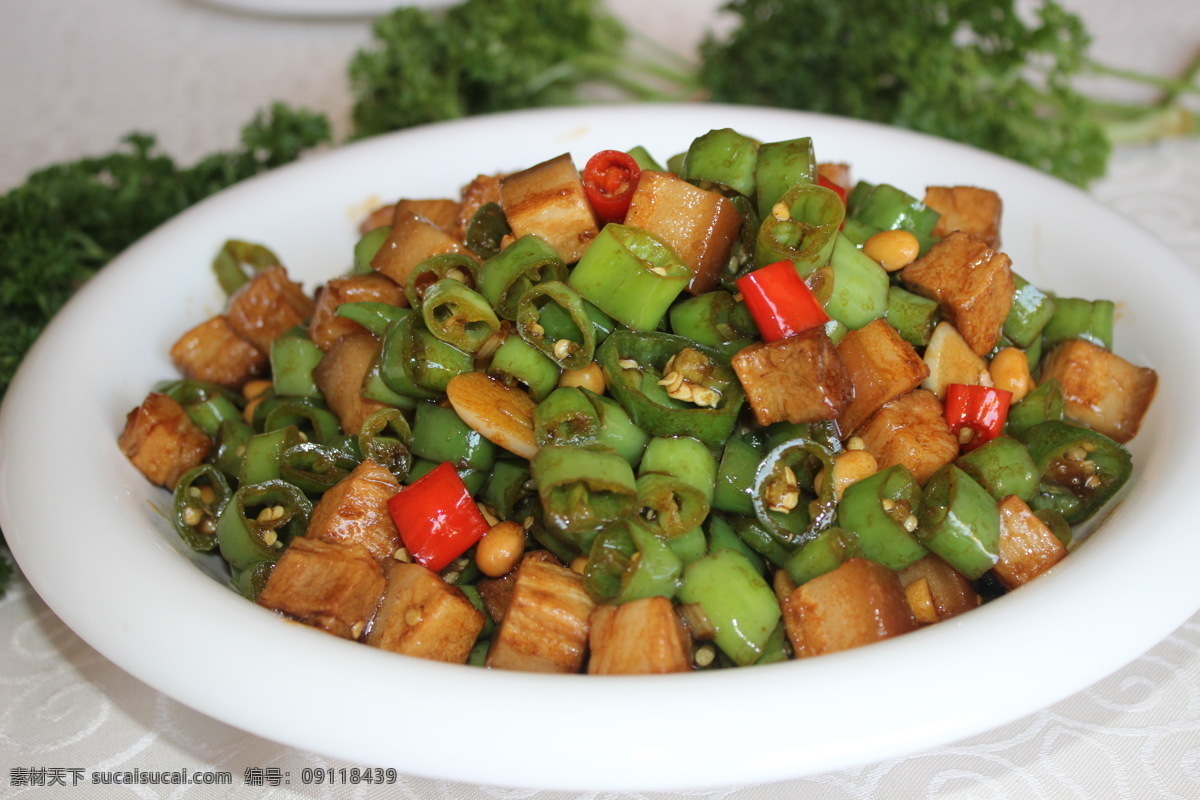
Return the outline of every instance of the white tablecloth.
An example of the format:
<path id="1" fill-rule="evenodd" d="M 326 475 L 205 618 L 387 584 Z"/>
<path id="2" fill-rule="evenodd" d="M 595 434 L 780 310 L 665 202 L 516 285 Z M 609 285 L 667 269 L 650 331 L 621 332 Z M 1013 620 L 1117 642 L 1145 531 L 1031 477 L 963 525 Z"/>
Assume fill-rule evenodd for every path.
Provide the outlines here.
<path id="1" fill-rule="evenodd" d="M 188 0 L 4 0 L 0 13 L 0 192 L 19 184 L 32 169 L 63 160 L 112 150 L 120 136 L 134 129 L 156 134 L 163 149 L 183 163 L 236 144 L 239 129 L 259 108 L 276 99 L 326 112 L 344 134 L 351 103 L 344 68 L 355 49 L 369 42 L 369 23 L 361 19 L 292 19 L 234 13 Z M 564 798 L 584 795 L 468 785 L 405 776 L 382 790 L 365 785 L 301 786 L 296 779 L 303 767 L 360 767 L 277 745 L 194 712 L 127 675 L 70 632 L 19 575 L 0 607 L 0 797 L 345 797 Z M 777 798 L 1167 798 L 1200 798 L 1200 618 L 1196 615 L 1153 649 L 1108 678 L 1041 712 L 960 742 L 889 761 L 779 783 L 646 797 Z M 1096 197 L 1146 227 L 1200 270 L 1200 139 L 1118 150 L 1108 177 L 1093 188 Z M 1095 37 L 1095 53 L 1111 63 L 1150 71 L 1178 73 L 1200 40 L 1200 5 L 1191 0 L 1129 3 L 1124 0 L 1074 0 L 1065 4 L 1081 13 Z M 717 16 L 715 0 L 612 0 L 613 9 L 674 51 L 687 53 Z M 229 772 L 233 783 L 226 787 L 145 785 L 83 788 L 94 772 Z"/>

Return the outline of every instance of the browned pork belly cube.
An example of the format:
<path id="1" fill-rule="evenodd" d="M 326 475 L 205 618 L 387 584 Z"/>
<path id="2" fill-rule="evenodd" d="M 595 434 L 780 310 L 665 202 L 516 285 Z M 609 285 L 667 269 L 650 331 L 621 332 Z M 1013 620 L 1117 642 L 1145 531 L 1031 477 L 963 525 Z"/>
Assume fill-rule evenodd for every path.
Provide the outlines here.
<path id="1" fill-rule="evenodd" d="M 300 536 L 284 551 L 257 599 L 258 604 L 302 623 L 347 639 L 358 639 L 373 616 L 383 594 L 385 579 L 382 569 L 365 547 L 357 544 L 336 544 Z"/>
<path id="2" fill-rule="evenodd" d="M 389 470 L 369 458 L 364 460 L 345 477 L 324 493 L 314 508 L 304 536 L 332 543 L 363 545 L 379 562 L 388 563 L 396 550 L 402 546 L 402 540 L 387 508 L 387 501 L 400 490 L 400 483 Z"/>
<path id="3" fill-rule="evenodd" d="M 862 558 L 851 558 L 835 569 L 798 586 L 783 603 L 783 615 L 788 636 L 797 659 L 850 649 L 911 631 L 917 627 L 896 571 Z"/>
<path id="4" fill-rule="evenodd" d="M 959 454 L 959 443 L 945 419 L 942 404 L 929 390 L 917 389 L 887 403 L 860 428 L 857 435 L 862 441 L 865 450 L 875 457 L 880 471 L 899 463 L 905 466 L 922 486 L 941 467 L 955 460 Z"/>
<path id="5" fill-rule="evenodd" d="M 514 237 L 534 234 L 546 241 L 567 264 L 577 262 L 600 231 L 589 203 L 579 174 L 569 154 L 563 154 L 522 171 L 501 178 L 499 188 L 501 203 Z"/>
<path id="6" fill-rule="evenodd" d="M 1153 369 L 1137 366 L 1104 348 L 1082 339 L 1075 339 L 1058 344 L 1043 358 L 1038 379 L 1039 385 L 1055 378 L 1062 385 L 1066 416 L 1123 443 L 1128 442 L 1136 435 L 1156 392 L 1158 376 Z"/>
<path id="7" fill-rule="evenodd" d="M 952 383 L 972 385 L 991 381 L 987 362 L 973 351 L 951 323 L 943 321 L 936 326 L 924 351 L 923 359 L 929 370 L 929 375 L 921 385 L 934 393 L 939 400 L 944 400 L 946 387 Z"/>
<path id="8" fill-rule="evenodd" d="M 899 575 L 911 610 L 920 624 L 932 624 L 973 609 L 979 606 L 981 601 L 970 580 L 935 554 L 928 554 L 900 570 Z"/>
<path id="9" fill-rule="evenodd" d="M 330 280 L 317 291 L 314 309 L 309 327 L 309 335 L 312 341 L 323 350 L 328 350 L 336 340 L 347 334 L 365 331 L 363 327 L 354 321 L 337 315 L 337 308 L 344 303 L 357 302 L 380 302 L 395 306 L 407 306 L 407 301 L 403 289 L 388 277 L 378 273 L 338 277 Z"/>
<path id="10" fill-rule="evenodd" d="M 636 600 L 618 605 L 604 604 L 596 607 L 590 618 L 590 655 L 587 670 L 589 674 L 656 674 L 688 671 L 691 667 L 691 637 L 684 629 L 669 599 L 660 596 Z"/>
<path id="11" fill-rule="evenodd" d="M 588 621 L 595 604 L 584 588 L 582 576 L 567 568 L 547 562 L 525 559 L 517 571 L 510 600 L 502 621 L 493 635 L 486 661 L 486 667 L 541 672 L 576 673 L 582 668 L 588 642 L 589 629 Z"/>
<path id="12" fill-rule="evenodd" d="M 186 378 L 214 383 L 232 389 L 239 388 L 249 380 L 263 372 L 268 365 L 268 355 L 234 331 L 225 315 L 217 315 L 186 332 L 171 348 L 170 355 L 174 364 Z"/>
<path id="13" fill-rule="evenodd" d="M 940 238 L 944 238 L 954 231 L 960 231 L 978 237 L 994 250 L 999 248 L 1002 210 L 1002 202 L 1000 196 L 992 190 L 969 186 L 931 186 L 926 189 L 924 204 L 942 215 L 931 233 Z"/>
<path id="14" fill-rule="evenodd" d="M 371 211 L 366 218 L 361 221 L 358 227 L 358 231 L 360 235 L 364 235 L 373 230 L 383 227 L 390 227 L 394 218 L 395 212 L 395 203 L 389 203 L 389 204 L 378 206 Z"/>
<path id="15" fill-rule="evenodd" d="M 733 357 L 732 364 L 759 424 L 764 426 L 776 422 L 804 423 L 837 418 L 852 398 L 853 392 L 850 375 L 839 358 L 837 349 L 822 328 L 813 328 L 796 335 L 772 342 L 760 342 L 745 347 Z"/>
<path id="16" fill-rule="evenodd" d="M 452 253 L 477 258 L 471 251 L 426 217 L 409 212 L 397 214 L 389 234 L 371 261 L 372 268 L 386 276 L 401 287 L 406 285 L 409 275 L 417 265 L 433 256 Z"/>
<path id="17" fill-rule="evenodd" d="M 393 220 L 409 215 L 416 215 L 425 218 L 439 228 L 453 236 L 453 231 L 459 211 L 459 202 L 448 198 L 406 199 L 398 200 L 395 206 Z"/>
<path id="18" fill-rule="evenodd" d="M 995 575 L 1006 588 L 1012 589 L 1024 584 L 1043 573 L 1067 555 L 1066 547 L 1043 521 L 1037 517 L 1027 504 L 1014 494 L 999 500 L 1000 517 L 999 560 L 993 568 Z"/>
<path id="19" fill-rule="evenodd" d="M 451 227 L 447 229 L 458 241 L 465 241 L 466 231 L 470 223 L 479 209 L 490 203 L 500 204 L 500 175 L 485 175 L 481 174 L 462 188 L 456 218 Z"/>
<path id="20" fill-rule="evenodd" d="M 499 623 L 503 618 L 510 601 L 517 572 L 514 568 L 503 576 L 495 578 L 484 577 L 478 580 L 476 585 L 485 609 L 494 622 Z M 521 564 L 527 561 L 545 561 L 560 566 L 564 564 L 548 550 L 539 549 L 527 552 L 522 558 Z"/>
<path id="21" fill-rule="evenodd" d="M 842 412 L 839 422 L 843 436 L 849 436 L 872 415 L 887 402 L 918 387 L 928 374 L 928 368 L 910 344 L 906 341 L 885 321 L 878 319 L 861 328 L 849 331 L 837 347 L 837 354 L 848 373 L 853 387 L 853 397 Z"/>
<path id="22" fill-rule="evenodd" d="M 953 232 L 936 244 L 926 253 L 899 273 L 901 281 L 909 290 L 937 301 L 943 313 L 977 355 L 984 356 L 994 348 L 1010 309 L 1015 286 L 1009 256 L 991 249 L 984 240 L 964 232 Z"/>
<path id="23" fill-rule="evenodd" d="M 264 353 L 269 353 L 272 342 L 291 328 L 307 323 L 313 312 L 314 301 L 305 294 L 300 284 L 290 280 L 285 267 L 275 266 L 258 273 L 231 296 L 226 313 L 232 328 Z"/>
<path id="24" fill-rule="evenodd" d="M 742 218 L 730 200 L 720 194 L 702 189 L 671 173 L 644 170 L 632 196 L 624 223 L 656 235 L 673 248 L 685 265 L 692 269 L 693 275 L 687 287 L 688 292 L 699 294 L 711 290 L 718 281 L 740 230 Z"/>
<path id="25" fill-rule="evenodd" d="M 380 341 L 365 330 L 344 336 L 335 341 L 313 371 L 314 380 L 324 397 L 329 410 L 337 416 L 343 430 L 357 435 L 363 423 L 372 413 L 387 407 L 384 403 L 363 397 L 361 391 L 365 380 L 380 349 Z"/>
<path id="26" fill-rule="evenodd" d="M 128 413 L 123 431 L 118 440 L 119 447 L 134 465 L 154 484 L 173 489 L 182 475 L 190 469 L 201 464 L 214 444 L 207 434 L 189 418 L 183 406 L 167 395 L 153 392 L 144 399 L 142 404 Z"/>
<path id="27" fill-rule="evenodd" d="M 366 641 L 368 645 L 407 655 L 451 663 L 465 663 L 485 622 L 484 614 L 476 609 L 461 589 L 446 582 L 436 573 L 418 564 L 393 562 L 388 571 L 386 586 L 382 601 L 371 625 Z"/>

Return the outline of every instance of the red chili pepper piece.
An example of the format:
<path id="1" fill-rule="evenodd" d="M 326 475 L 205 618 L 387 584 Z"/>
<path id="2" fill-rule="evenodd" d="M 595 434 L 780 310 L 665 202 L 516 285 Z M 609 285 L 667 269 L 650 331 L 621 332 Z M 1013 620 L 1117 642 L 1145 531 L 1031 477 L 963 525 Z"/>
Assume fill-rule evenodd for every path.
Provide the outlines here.
<path id="1" fill-rule="evenodd" d="M 845 206 L 848 196 L 848 191 L 843 187 L 823 175 L 818 175 L 818 184 L 835 192 L 839 197 Z"/>
<path id="2" fill-rule="evenodd" d="M 592 156 L 585 166 L 582 176 L 585 193 L 599 222 L 603 224 L 623 221 L 642 171 L 636 161 L 627 153 L 616 150 L 603 150 Z"/>
<path id="3" fill-rule="evenodd" d="M 417 562 L 434 571 L 440 571 L 474 545 L 490 527 L 458 474 L 449 462 L 444 462 L 390 498 L 386 504 L 406 548 Z"/>
<path id="4" fill-rule="evenodd" d="M 984 444 L 1002 433 L 1011 401 L 1012 392 L 987 386 L 952 383 L 946 386 L 944 405 L 944 414 L 952 432 L 957 436 L 963 451 L 970 451 Z"/>
<path id="5" fill-rule="evenodd" d="M 772 342 L 792 336 L 830 321 L 821 304 L 790 261 L 782 260 L 754 270 L 736 281 L 739 290 L 765 341 Z"/>

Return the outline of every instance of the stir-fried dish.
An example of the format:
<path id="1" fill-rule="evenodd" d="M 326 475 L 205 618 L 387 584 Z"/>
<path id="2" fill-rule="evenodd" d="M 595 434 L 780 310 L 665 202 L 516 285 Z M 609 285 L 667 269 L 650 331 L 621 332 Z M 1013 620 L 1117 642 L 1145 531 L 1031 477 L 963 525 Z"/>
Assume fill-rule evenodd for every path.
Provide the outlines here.
<path id="1" fill-rule="evenodd" d="M 170 351 L 182 377 L 159 384 L 128 416 L 119 446 L 148 479 L 173 491 L 172 522 L 190 548 L 220 553 L 236 590 L 284 617 L 372 646 L 418 657 L 507 669 L 596 674 L 665 673 L 765 663 L 848 649 L 943 621 L 1016 589 L 1051 568 L 1082 539 L 1080 525 L 1109 505 L 1132 473 L 1128 449 L 1154 396 L 1157 374 L 1113 352 L 1113 302 L 1053 294 L 1026 281 L 1001 247 L 1001 197 L 984 187 L 931 185 L 920 198 L 891 185 L 852 179 L 850 165 L 818 162 L 810 138 L 764 143 L 722 128 L 705 134 L 661 165 L 644 148 L 596 153 L 580 171 L 568 153 L 515 173 L 477 176 L 455 198 L 401 199 L 364 219 L 350 270 L 308 293 L 264 245 L 230 240 L 213 262 L 229 300 L 223 312 L 185 332 Z"/>

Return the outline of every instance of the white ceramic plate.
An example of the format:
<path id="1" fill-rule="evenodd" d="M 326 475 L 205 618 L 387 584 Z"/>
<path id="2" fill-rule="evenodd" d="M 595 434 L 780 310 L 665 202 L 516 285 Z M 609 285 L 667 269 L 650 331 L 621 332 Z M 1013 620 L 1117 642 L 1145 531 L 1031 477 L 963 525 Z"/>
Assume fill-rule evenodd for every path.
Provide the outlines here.
<path id="1" fill-rule="evenodd" d="M 195 0 L 200 3 L 229 10 L 265 16 L 282 17 L 343 18 L 356 18 L 381 16 L 400 6 L 411 6 L 433 8 L 447 5 L 453 0 Z"/>
<path id="2" fill-rule="evenodd" d="M 51 608 L 89 644 L 141 680 L 206 714 L 273 740 L 359 763 L 468 782 L 544 788 L 671 789 L 777 780 L 905 754 L 989 729 L 1056 702 L 1135 659 L 1200 608 L 1200 542 L 1190 508 L 1200 464 L 1200 434 L 1196 412 L 1200 285 L 1192 272 L 1156 240 L 1077 190 L 1024 167 L 942 140 L 842 119 L 743 107 L 683 105 L 575 108 L 484 117 L 403 132 L 349 146 L 246 182 L 183 213 L 115 260 L 61 312 L 24 362 L 0 414 L 0 523 L 26 576 Z M 375 201 L 451 195 L 475 174 L 519 169 L 569 150 L 580 165 L 593 151 L 643 144 L 663 160 L 706 130 L 729 126 L 766 141 L 812 135 L 820 159 L 851 162 L 856 176 L 922 193 L 926 184 L 971 184 L 997 189 L 1005 200 L 1004 245 L 1019 273 L 1047 290 L 1120 301 L 1117 352 L 1160 371 L 1160 395 L 1134 444 L 1136 471 L 1128 493 L 1098 533 L 1048 576 L 954 621 L 850 652 L 771 666 L 678 676 L 608 678 L 507 673 L 414 660 L 343 641 L 283 620 L 236 595 L 216 580 L 214 563 L 192 558 L 163 519 L 169 496 L 148 486 L 115 446 L 125 415 L 157 380 L 174 375 L 166 353 L 179 334 L 223 307 L 208 264 L 224 240 L 233 237 L 269 244 L 308 289 L 349 267 L 356 220 Z"/>

